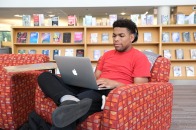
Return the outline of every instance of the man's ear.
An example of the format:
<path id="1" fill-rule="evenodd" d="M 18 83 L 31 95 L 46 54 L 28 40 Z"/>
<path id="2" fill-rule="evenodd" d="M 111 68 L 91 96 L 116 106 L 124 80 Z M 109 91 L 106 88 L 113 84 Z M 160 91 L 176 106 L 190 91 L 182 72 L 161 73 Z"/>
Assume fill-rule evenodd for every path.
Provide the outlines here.
<path id="1" fill-rule="evenodd" d="M 130 34 L 130 40 L 132 44 L 134 40 L 135 39 L 135 35 L 134 34 Z"/>

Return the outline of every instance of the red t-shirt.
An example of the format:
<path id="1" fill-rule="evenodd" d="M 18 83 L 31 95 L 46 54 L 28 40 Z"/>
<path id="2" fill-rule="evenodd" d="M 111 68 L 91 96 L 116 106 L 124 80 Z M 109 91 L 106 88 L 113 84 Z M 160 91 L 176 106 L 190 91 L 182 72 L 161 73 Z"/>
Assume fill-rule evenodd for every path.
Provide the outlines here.
<path id="1" fill-rule="evenodd" d="M 136 77 L 150 77 L 150 64 L 146 56 L 141 52 L 132 47 L 132 49 L 126 52 L 119 52 L 115 50 L 112 50 L 105 53 L 104 54 L 99 61 L 99 62 L 96 69 L 100 70 L 102 72 L 100 76 L 100 78 L 106 78 L 120 82 L 125 84 L 129 84 L 133 83 L 133 78 Z"/>

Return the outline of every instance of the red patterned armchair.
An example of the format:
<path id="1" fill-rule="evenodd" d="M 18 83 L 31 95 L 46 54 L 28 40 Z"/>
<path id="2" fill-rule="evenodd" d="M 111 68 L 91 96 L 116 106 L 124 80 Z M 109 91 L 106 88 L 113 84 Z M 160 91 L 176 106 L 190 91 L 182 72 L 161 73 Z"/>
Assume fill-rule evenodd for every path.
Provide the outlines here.
<path id="1" fill-rule="evenodd" d="M 33 71 L 16 73 L 9 73 L 2 67 L 9 66 L 21 65 L 28 64 L 39 63 L 48 62 L 50 58 L 46 56 L 41 54 L 0 54 L 0 128 L 3 129 L 8 129 L 10 130 L 19 128 L 23 123 L 27 121 L 28 117 L 28 115 L 33 109 L 34 111 L 35 105 L 34 101 L 35 99 L 35 88 L 37 85 L 37 76 L 42 72 L 38 71 Z"/>
<path id="2" fill-rule="evenodd" d="M 155 62 L 153 67 L 151 71 L 151 77 L 149 83 L 139 84 L 131 84 L 116 88 L 110 92 L 107 97 L 105 106 L 103 111 L 95 113 L 87 118 L 85 121 L 78 125 L 77 129 L 80 130 L 168 130 L 171 124 L 172 107 L 173 97 L 173 86 L 169 82 L 170 65 L 170 61 L 163 57 L 158 57 Z M 36 90 L 35 108 L 37 113 L 43 117 L 47 122 L 52 122 L 51 118 L 51 114 L 53 110 L 57 107 L 50 98 L 46 98 L 38 86 Z"/>

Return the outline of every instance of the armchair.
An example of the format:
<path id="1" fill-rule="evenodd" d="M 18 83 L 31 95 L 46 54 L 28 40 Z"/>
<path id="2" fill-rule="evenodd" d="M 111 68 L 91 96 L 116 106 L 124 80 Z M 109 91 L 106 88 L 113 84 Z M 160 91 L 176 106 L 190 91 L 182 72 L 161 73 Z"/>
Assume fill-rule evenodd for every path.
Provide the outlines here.
<path id="1" fill-rule="evenodd" d="M 95 113 L 89 116 L 85 121 L 78 125 L 77 129 L 80 130 L 141 130 L 168 130 L 171 124 L 172 105 L 173 99 L 173 86 L 169 82 L 170 65 L 170 61 L 163 57 L 158 57 L 155 62 L 153 67 L 151 71 L 151 77 L 149 83 L 139 84 L 130 84 L 120 87 L 113 89 L 109 94 L 106 99 L 106 103 L 103 111 Z M 52 123 L 51 116 L 52 113 L 56 107 L 56 106 L 50 98 L 46 98 L 43 93 L 39 87 L 36 88 L 35 108 L 36 112 L 44 118 L 47 122 Z"/>
<path id="2" fill-rule="evenodd" d="M 33 110 L 34 110 L 35 104 L 34 102 L 35 98 L 35 88 L 37 85 L 37 76 L 42 72 L 38 71 L 32 71 L 24 72 L 16 73 L 18 72 L 12 73 L 8 73 L 3 67 L 7 66 L 11 66 L 29 64 L 48 62 L 50 58 L 46 56 L 41 54 L 0 54 L 0 128 L 3 129 L 16 129 L 20 127 L 28 118 L 28 114 Z"/>

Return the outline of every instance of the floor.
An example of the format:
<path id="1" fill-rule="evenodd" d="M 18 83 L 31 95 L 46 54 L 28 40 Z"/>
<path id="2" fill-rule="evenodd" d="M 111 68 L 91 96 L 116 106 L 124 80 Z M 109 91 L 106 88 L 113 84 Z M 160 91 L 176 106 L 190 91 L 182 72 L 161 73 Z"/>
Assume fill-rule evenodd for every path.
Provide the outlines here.
<path id="1" fill-rule="evenodd" d="M 196 130 L 196 85 L 177 85 L 175 86 L 174 87 L 174 96 L 173 107 L 172 120 L 172 124 L 170 130 Z"/>

